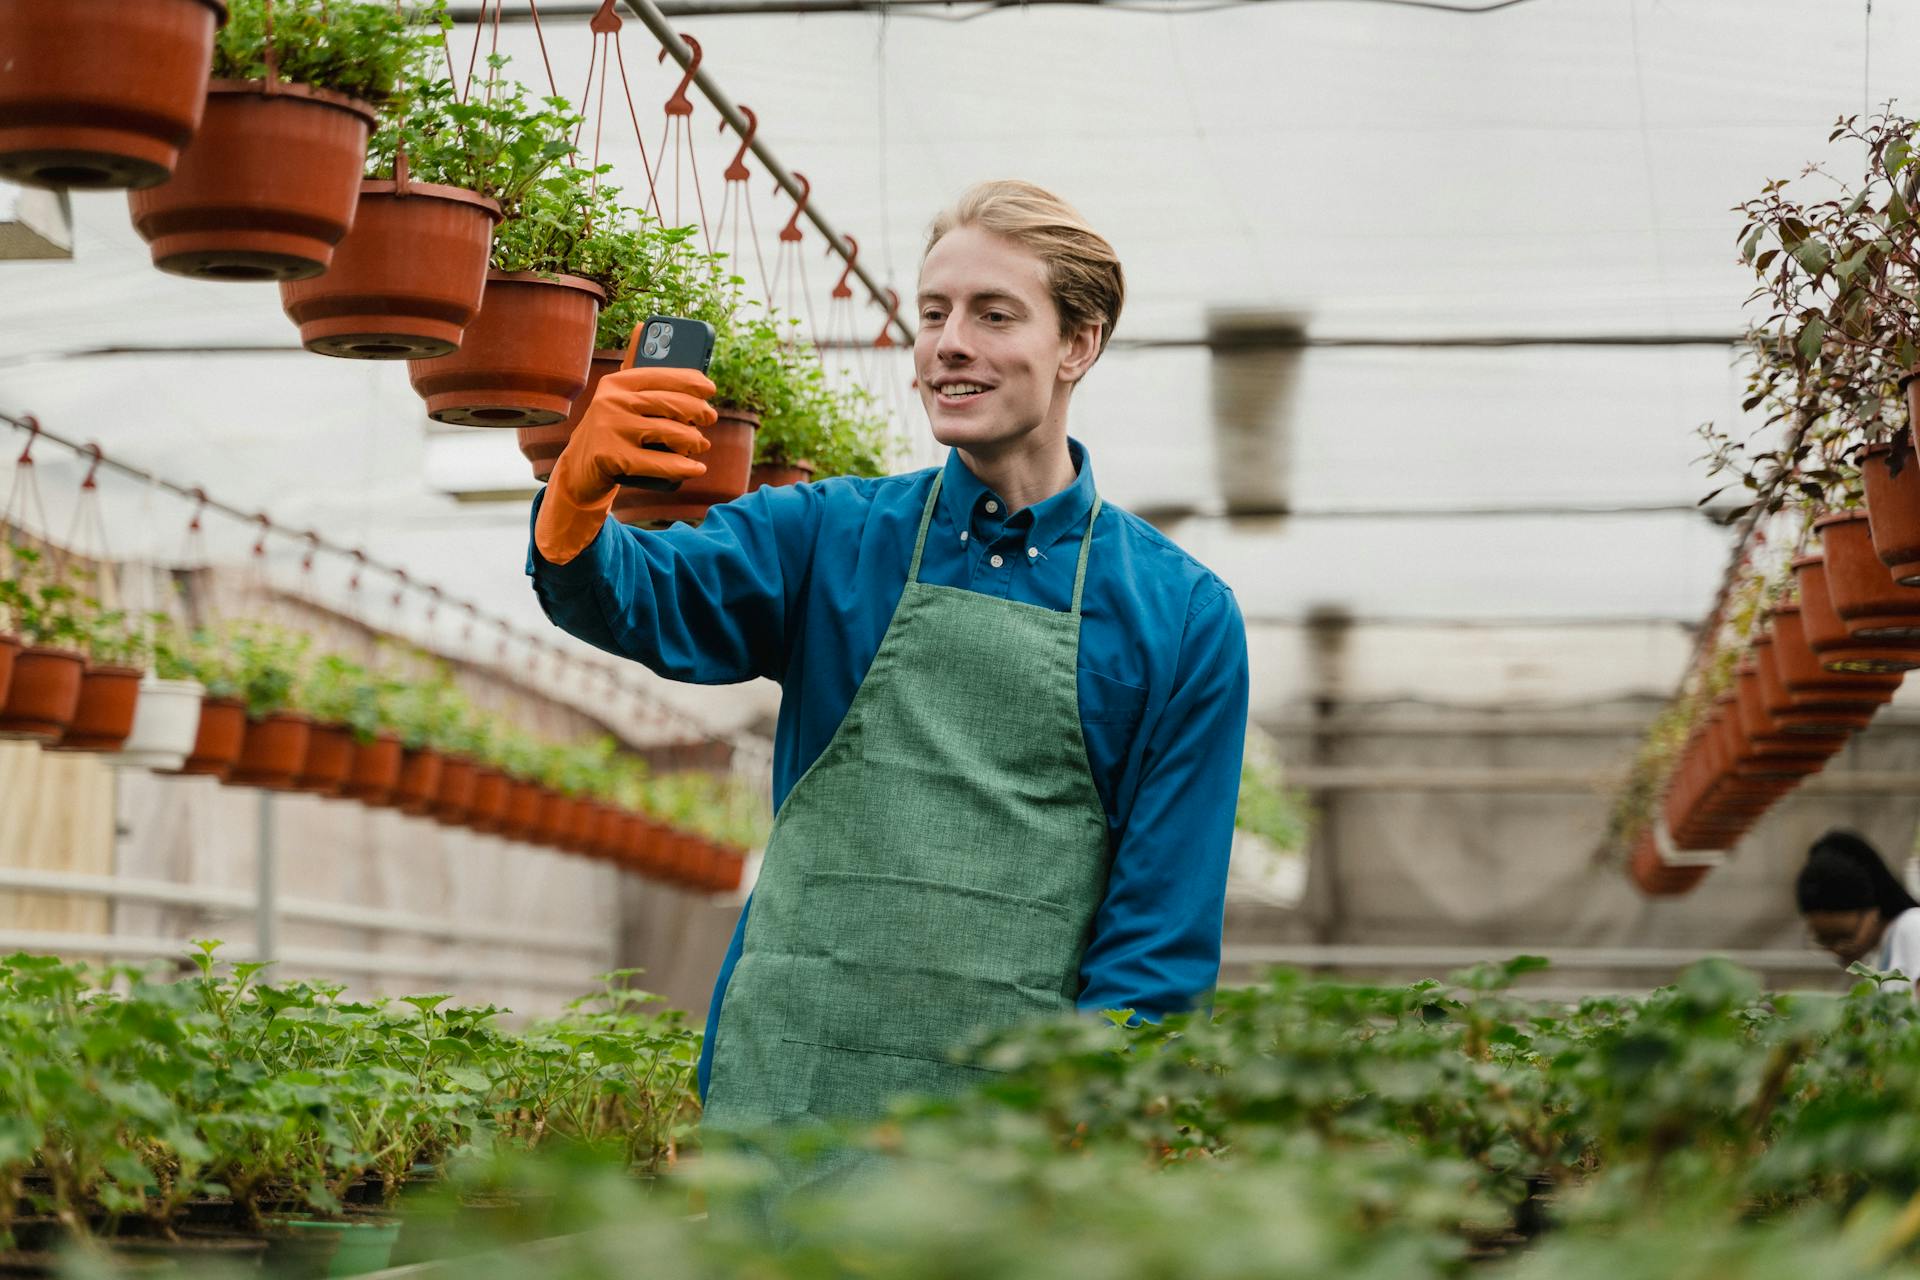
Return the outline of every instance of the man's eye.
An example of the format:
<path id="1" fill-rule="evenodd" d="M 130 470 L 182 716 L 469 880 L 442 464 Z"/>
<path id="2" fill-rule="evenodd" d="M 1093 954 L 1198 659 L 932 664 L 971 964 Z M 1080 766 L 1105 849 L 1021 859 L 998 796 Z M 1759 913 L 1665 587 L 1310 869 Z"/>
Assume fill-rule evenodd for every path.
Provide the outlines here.
<path id="1" fill-rule="evenodd" d="M 921 317 L 922 323 L 930 323 L 937 322 L 941 317 L 941 313 L 935 309 L 922 310 Z"/>
<path id="2" fill-rule="evenodd" d="M 985 318 L 997 323 L 1011 318 L 1006 313 L 997 311 L 991 311 L 987 313 Z"/>

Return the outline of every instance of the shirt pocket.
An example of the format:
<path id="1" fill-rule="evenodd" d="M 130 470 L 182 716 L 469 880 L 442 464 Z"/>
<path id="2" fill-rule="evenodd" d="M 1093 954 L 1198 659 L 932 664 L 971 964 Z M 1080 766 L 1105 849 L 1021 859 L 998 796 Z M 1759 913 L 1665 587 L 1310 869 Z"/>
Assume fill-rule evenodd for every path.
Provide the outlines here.
<path id="1" fill-rule="evenodd" d="M 1079 706 L 1090 770 L 1109 815 L 1116 811 L 1115 794 L 1144 712 L 1148 690 L 1085 668 L 1078 671 Z"/>

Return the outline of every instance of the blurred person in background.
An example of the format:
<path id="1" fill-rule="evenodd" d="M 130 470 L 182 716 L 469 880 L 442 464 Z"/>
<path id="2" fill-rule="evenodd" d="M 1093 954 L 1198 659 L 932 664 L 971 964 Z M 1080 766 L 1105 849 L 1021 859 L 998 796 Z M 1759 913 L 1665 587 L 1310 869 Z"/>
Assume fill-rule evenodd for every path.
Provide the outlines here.
<path id="1" fill-rule="evenodd" d="M 1908 980 L 1920 975 L 1920 906 L 1870 843 L 1855 833 L 1834 829 L 1815 841 L 1796 880 L 1797 904 L 1813 940 L 1847 966 L 1859 961 L 1880 972 L 1897 972 Z"/>

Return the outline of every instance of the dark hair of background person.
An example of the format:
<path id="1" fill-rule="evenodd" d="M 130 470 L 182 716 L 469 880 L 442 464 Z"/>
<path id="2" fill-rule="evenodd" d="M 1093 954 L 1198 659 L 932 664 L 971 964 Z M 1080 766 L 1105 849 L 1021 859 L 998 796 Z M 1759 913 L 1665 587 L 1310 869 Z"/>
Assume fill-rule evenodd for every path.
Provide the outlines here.
<path id="1" fill-rule="evenodd" d="M 1814 842 L 1796 881 L 1796 896 L 1800 912 L 1877 910 L 1887 922 L 1906 910 L 1920 905 L 1888 868 L 1873 846 L 1854 832 L 1833 829 Z"/>

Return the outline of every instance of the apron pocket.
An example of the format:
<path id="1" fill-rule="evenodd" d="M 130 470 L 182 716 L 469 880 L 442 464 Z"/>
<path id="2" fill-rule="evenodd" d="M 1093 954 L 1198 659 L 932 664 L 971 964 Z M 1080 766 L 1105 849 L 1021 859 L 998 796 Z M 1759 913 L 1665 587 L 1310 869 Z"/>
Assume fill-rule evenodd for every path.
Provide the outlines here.
<path id="1" fill-rule="evenodd" d="M 803 874 L 804 932 L 794 944 L 797 963 L 812 970 L 807 1010 L 795 1012 L 787 1038 L 832 1049 L 887 1055 L 946 1067 L 952 1052 L 980 1032 L 1072 1009 L 1085 926 L 1058 903 L 942 881 L 851 872 L 816 871 Z"/>

